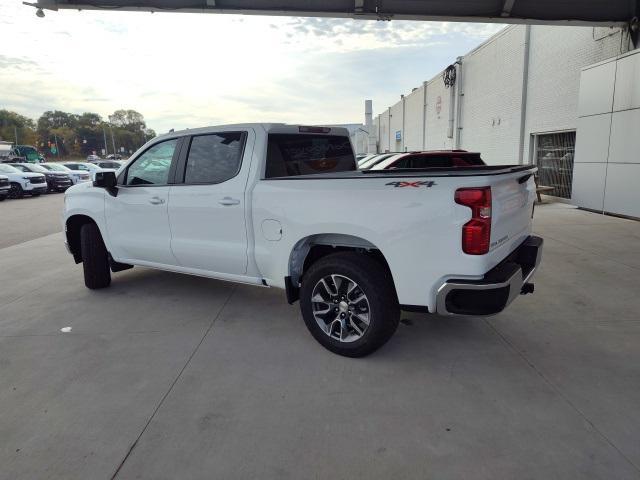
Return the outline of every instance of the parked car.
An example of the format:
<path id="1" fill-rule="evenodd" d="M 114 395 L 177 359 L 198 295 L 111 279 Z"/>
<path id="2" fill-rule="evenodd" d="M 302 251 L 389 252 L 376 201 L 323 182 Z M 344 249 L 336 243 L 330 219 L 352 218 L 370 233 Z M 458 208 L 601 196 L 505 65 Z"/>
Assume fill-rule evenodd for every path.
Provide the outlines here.
<path id="1" fill-rule="evenodd" d="M 356 157 L 356 160 L 359 167 L 361 165 L 373 157 L 377 155 L 378 154 L 363 154 Z"/>
<path id="2" fill-rule="evenodd" d="M 361 170 L 367 170 L 381 162 L 386 159 L 392 156 L 397 155 L 397 153 L 387 153 L 383 154 L 378 154 L 371 157 L 367 159 L 363 162 L 358 165 Z"/>
<path id="3" fill-rule="evenodd" d="M 4 201 L 9 195 L 10 191 L 10 185 L 8 177 L 4 175 L 0 175 L 0 201 Z"/>
<path id="4" fill-rule="evenodd" d="M 92 180 L 94 178 L 96 173 L 105 171 L 109 170 L 114 171 L 117 169 L 106 169 L 99 167 L 96 163 L 76 162 L 63 162 L 63 165 L 70 169 L 74 171 L 87 172 L 89 173 Z"/>
<path id="5" fill-rule="evenodd" d="M 23 172 L 8 164 L 0 164 L 0 175 L 8 177 L 10 185 L 9 197 L 14 198 L 22 198 L 25 193 L 35 197 L 47 192 L 47 185 L 45 176 L 40 173 Z"/>
<path id="6" fill-rule="evenodd" d="M 70 176 L 73 183 L 75 185 L 79 183 L 91 181 L 91 176 L 90 172 L 86 171 L 75 171 L 68 168 L 62 164 L 53 162 L 49 162 L 39 165 L 50 171 L 66 173 Z"/>
<path id="7" fill-rule="evenodd" d="M 529 282 L 541 259 L 542 238 L 531 236 L 535 190 L 533 165 L 459 167 L 446 167 L 412 171 L 358 171 L 346 128 L 293 126 L 278 124 L 245 124 L 173 132 L 150 140 L 120 172 L 98 172 L 94 182 L 70 188 L 66 194 L 63 218 L 67 247 L 77 263 L 83 263 L 85 285 L 92 290 L 109 286 L 112 273 L 137 265 L 284 290 L 290 303 L 300 300 L 302 315 L 309 331 L 325 348 L 344 356 L 363 356 L 376 350 L 390 338 L 398 326 L 401 308 L 451 315 L 490 315 L 501 311 L 520 294 L 534 290 Z"/>
<path id="8" fill-rule="evenodd" d="M 94 162 L 102 160 L 102 159 L 100 156 L 92 154 L 91 154 L 86 157 L 86 161 L 89 162 Z"/>
<path id="9" fill-rule="evenodd" d="M 15 163 L 10 165 L 24 172 L 40 173 L 45 175 L 47 184 L 48 192 L 62 192 L 74 184 L 69 173 L 51 171 L 38 164 L 24 163 Z"/>
<path id="10" fill-rule="evenodd" d="M 371 167 L 370 170 L 401 169 L 445 168 L 459 167 L 466 168 L 486 165 L 482 159 L 480 153 L 461 150 L 434 150 L 436 151 L 415 152 L 401 153 L 388 158 Z"/>
<path id="11" fill-rule="evenodd" d="M 110 154 L 106 156 L 107 161 L 108 160 L 122 160 L 123 158 L 123 156 L 119 154 Z"/>

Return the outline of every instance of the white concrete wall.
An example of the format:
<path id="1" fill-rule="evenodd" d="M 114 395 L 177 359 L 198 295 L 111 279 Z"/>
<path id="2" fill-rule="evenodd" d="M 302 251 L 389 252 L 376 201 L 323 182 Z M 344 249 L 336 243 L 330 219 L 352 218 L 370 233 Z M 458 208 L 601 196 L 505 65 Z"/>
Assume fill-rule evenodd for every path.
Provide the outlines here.
<path id="1" fill-rule="evenodd" d="M 582 70 L 578 109 L 579 113 L 572 193 L 572 201 L 579 206 L 600 211 L 640 217 L 640 190 L 637 185 L 640 179 L 640 104 L 640 49 Z"/>
<path id="2" fill-rule="evenodd" d="M 410 151 L 423 150 L 424 114 L 425 89 L 424 85 L 413 90 L 410 94 L 405 97 L 405 123 L 403 131 L 405 150 Z"/>
<path id="3" fill-rule="evenodd" d="M 514 164 L 519 162 L 519 157 L 522 93 L 523 87 L 525 26 L 511 26 L 501 31 L 491 39 L 464 57 L 462 64 L 462 82 L 461 147 L 471 151 L 479 151 L 486 162 L 492 164 Z"/>
<path id="4" fill-rule="evenodd" d="M 460 142 L 460 148 L 481 151 L 489 164 L 517 163 L 519 159 L 521 114 L 524 62 L 524 44 L 526 25 L 516 25 L 505 28 L 463 57 L 461 123 Z M 625 52 L 628 48 L 628 36 L 619 29 L 583 27 L 531 26 L 530 52 L 528 68 L 525 124 L 522 151 L 525 164 L 532 160 L 530 141 L 533 134 L 575 129 L 577 125 L 577 110 L 580 68 Z M 420 114 L 417 99 L 422 91 L 422 87 L 406 97 L 405 127 L 402 133 L 407 149 L 423 148 L 418 141 L 425 130 L 426 149 L 454 149 L 454 139 L 447 137 L 449 104 L 449 90 L 445 88 L 440 73 L 426 83 L 427 92 L 426 123 L 419 122 Z M 393 118 L 391 149 L 401 148 L 400 141 L 396 146 L 395 133 L 400 124 Z M 389 149 L 388 136 L 389 131 L 385 129 L 387 136 L 380 141 L 380 152 Z M 440 114 L 435 110 L 440 96 Z M 402 106 L 399 102 L 392 108 L 396 111 Z"/>
<path id="5" fill-rule="evenodd" d="M 390 138 L 389 136 L 390 128 L 390 120 L 389 109 L 388 109 L 378 117 L 379 121 L 379 152 L 385 152 L 390 150 L 390 146 L 389 142 Z"/>
<path id="6" fill-rule="evenodd" d="M 372 138 L 373 144 L 373 148 L 370 153 L 376 152 L 380 152 L 380 118 L 381 117 L 377 116 L 373 118 Z"/>
<path id="7" fill-rule="evenodd" d="M 453 139 L 447 137 L 448 121 L 448 116 L 450 100 L 450 91 L 445 87 L 440 74 L 427 83 L 427 95 L 426 118 L 426 150 L 443 149 L 453 149 Z"/>
<path id="8" fill-rule="evenodd" d="M 403 128 L 403 111 L 404 103 L 402 99 L 390 108 L 391 113 L 390 126 L 390 145 L 391 143 L 390 151 L 394 151 L 399 152 L 404 151 L 404 132 L 402 132 Z M 401 131 L 401 140 L 396 140 L 396 132 Z"/>

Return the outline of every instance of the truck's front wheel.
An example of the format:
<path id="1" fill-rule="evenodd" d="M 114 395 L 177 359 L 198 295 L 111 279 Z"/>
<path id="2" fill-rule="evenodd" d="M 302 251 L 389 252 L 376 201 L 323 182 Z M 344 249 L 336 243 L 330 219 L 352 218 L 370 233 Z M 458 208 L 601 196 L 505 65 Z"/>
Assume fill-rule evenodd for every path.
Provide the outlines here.
<path id="1" fill-rule="evenodd" d="M 98 227 L 95 223 L 87 223 L 82 226 L 81 231 L 81 251 L 85 284 L 87 288 L 92 289 L 104 288 L 110 285 L 111 280 L 108 254 Z"/>
<path id="2" fill-rule="evenodd" d="M 348 252 L 341 252 L 326 256 L 314 263 L 304 275 L 300 295 L 301 308 L 305 324 L 316 340 L 329 350 L 340 355 L 351 357 L 361 357 L 369 354 L 381 347 L 394 333 L 399 323 L 400 311 L 392 280 L 386 269 L 375 259 L 363 254 Z"/>

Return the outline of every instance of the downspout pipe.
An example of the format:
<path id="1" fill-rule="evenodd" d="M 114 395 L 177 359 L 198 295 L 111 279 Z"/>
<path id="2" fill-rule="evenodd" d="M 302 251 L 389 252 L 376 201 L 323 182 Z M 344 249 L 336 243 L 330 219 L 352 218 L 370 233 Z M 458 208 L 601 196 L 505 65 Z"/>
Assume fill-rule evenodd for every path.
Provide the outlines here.
<path id="1" fill-rule="evenodd" d="M 454 123 L 455 101 L 455 90 L 454 86 L 450 86 L 449 89 L 450 93 L 449 104 L 448 121 L 447 138 L 453 139 L 454 135 Z M 458 81 L 456 77 L 456 83 Z"/>
<path id="2" fill-rule="evenodd" d="M 388 150 L 386 151 L 390 152 L 392 151 L 391 148 L 391 120 L 392 116 L 391 111 L 391 107 L 388 107 L 388 117 L 389 121 L 388 126 Z"/>
<path id="3" fill-rule="evenodd" d="M 456 66 L 457 70 L 456 79 L 456 91 L 457 95 L 456 104 L 456 130 L 454 148 L 459 149 L 461 145 L 462 118 L 462 97 L 464 96 L 463 87 L 463 57 L 461 56 L 456 58 Z"/>
<path id="4" fill-rule="evenodd" d="M 518 159 L 518 164 L 524 164 L 524 153 L 525 133 L 527 108 L 528 86 L 529 67 L 530 59 L 530 47 L 531 25 L 526 25 L 525 32 L 523 62 L 523 71 L 521 97 L 521 106 L 519 146 Z"/>
<path id="5" fill-rule="evenodd" d="M 426 140 L 427 118 L 427 81 L 423 81 L 423 94 L 422 125 L 422 149 L 426 151 Z"/>
<path id="6" fill-rule="evenodd" d="M 402 110 L 402 120 L 401 141 L 401 151 L 404 152 L 406 151 L 405 140 L 405 117 L 406 119 L 405 112 L 405 96 L 401 94 Z"/>

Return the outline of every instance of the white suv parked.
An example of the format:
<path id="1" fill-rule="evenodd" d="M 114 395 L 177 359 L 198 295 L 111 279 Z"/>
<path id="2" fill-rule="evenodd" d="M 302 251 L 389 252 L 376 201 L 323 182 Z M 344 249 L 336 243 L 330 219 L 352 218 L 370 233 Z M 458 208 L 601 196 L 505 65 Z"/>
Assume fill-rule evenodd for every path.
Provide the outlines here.
<path id="1" fill-rule="evenodd" d="M 25 194 L 29 194 L 33 196 L 37 196 L 47 192 L 47 185 L 45 175 L 38 173 L 31 173 L 23 172 L 10 165 L 4 164 L 0 164 L 0 174 L 9 178 L 10 185 L 9 196 L 12 198 L 22 198 Z"/>

